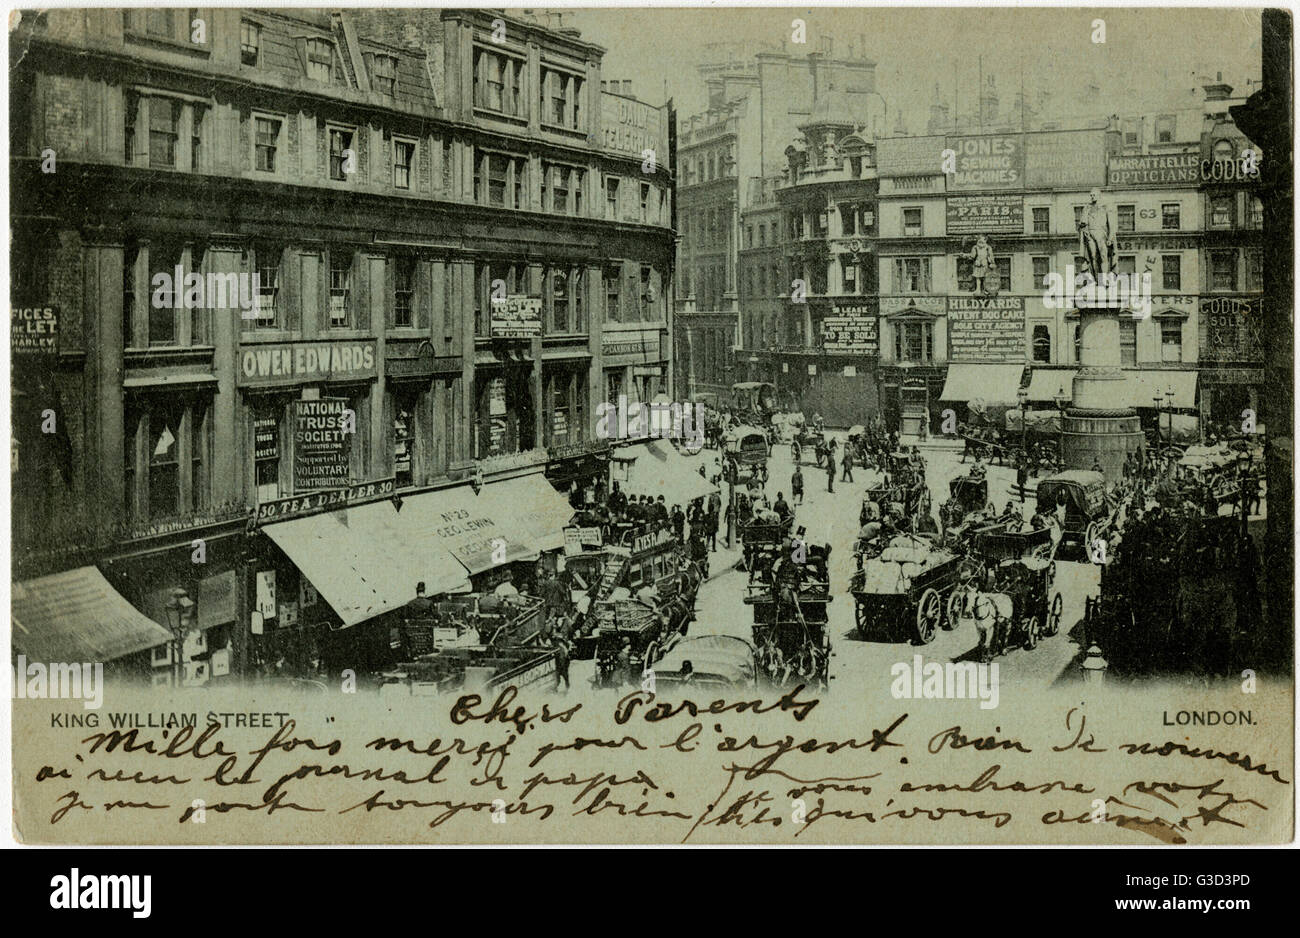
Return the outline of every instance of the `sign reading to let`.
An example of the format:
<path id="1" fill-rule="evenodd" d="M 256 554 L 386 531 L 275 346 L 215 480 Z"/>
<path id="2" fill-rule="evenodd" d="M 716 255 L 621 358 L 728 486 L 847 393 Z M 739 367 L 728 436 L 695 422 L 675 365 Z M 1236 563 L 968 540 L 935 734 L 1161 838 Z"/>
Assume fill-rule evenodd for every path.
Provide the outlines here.
<path id="1" fill-rule="evenodd" d="M 348 402 L 343 399 L 295 400 L 294 465 L 295 490 L 306 491 L 346 486 L 349 480 L 350 443 L 355 431 L 355 414 L 349 413 Z"/>
<path id="2" fill-rule="evenodd" d="M 971 196 L 951 196 L 946 200 L 947 234 L 1024 233 L 1024 212 L 1023 197 L 1016 195 L 975 195 Z"/>
<path id="3" fill-rule="evenodd" d="M 491 337 L 496 338 L 530 338 L 541 334 L 542 301 L 540 297 L 533 297 L 521 295 L 511 295 L 499 300 L 494 300 L 491 305 Z"/>
<path id="4" fill-rule="evenodd" d="M 375 345 L 374 341 L 326 341 L 322 342 L 276 343 L 244 348 L 240 353 L 239 385 L 275 385 L 372 378 L 376 375 Z"/>
<path id="5" fill-rule="evenodd" d="M 16 358 L 23 357 L 54 356 L 58 354 L 59 328 L 59 312 L 57 306 L 41 306 L 11 307 L 11 355 Z"/>
<path id="6" fill-rule="evenodd" d="M 1024 174 L 1024 152 L 1022 138 L 1018 135 L 953 136 L 947 139 L 948 147 L 955 152 L 956 171 L 949 175 L 949 190 L 1009 189 L 1022 187 Z"/>
<path id="7" fill-rule="evenodd" d="M 1023 297 L 976 297 L 949 297 L 947 315 L 949 326 L 949 361 L 1014 363 L 1025 361 L 1025 313 Z"/>

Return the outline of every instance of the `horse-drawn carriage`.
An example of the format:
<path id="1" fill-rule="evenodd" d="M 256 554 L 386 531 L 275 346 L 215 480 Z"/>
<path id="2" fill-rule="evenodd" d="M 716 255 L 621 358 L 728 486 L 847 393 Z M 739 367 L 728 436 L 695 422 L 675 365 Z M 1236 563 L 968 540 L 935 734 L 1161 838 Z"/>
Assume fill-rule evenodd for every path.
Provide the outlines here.
<path id="1" fill-rule="evenodd" d="M 743 563 L 751 582 L 771 568 L 777 554 L 789 535 L 793 521 L 793 514 L 783 518 L 770 508 L 759 508 L 738 526 L 742 549 Z"/>
<path id="2" fill-rule="evenodd" d="M 937 629 L 946 623 L 948 598 L 961 579 L 962 559 L 958 555 L 935 545 L 930 538 L 921 535 L 903 534 L 893 536 L 878 556 L 864 558 L 860 569 L 850 579 L 850 590 L 855 600 L 855 621 L 860 637 L 867 638 L 897 633 L 900 626 L 910 626 L 910 636 L 923 645 L 934 640 Z"/>
<path id="3" fill-rule="evenodd" d="M 975 540 L 970 558 L 982 565 L 982 570 L 967 579 L 950 597 L 948 613 L 953 621 L 973 620 L 979 633 L 980 658 L 985 662 L 1017 645 L 1033 650 L 1042 636 L 1053 636 L 1059 631 L 1063 609 L 1063 595 L 1053 591 L 1056 567 L 1053 557 L 1055 549 L 1051 528 L 1041 528 L 1028 531 L 1004 531 L 981 534 Z"/>
<path id="4" fill-rule="evenodd" d="M 724 453 L 728 464 L 734 473 L 733 483 L 750 480 L 755 478 L 766 479 L 767 463 L 770 450 L 767 433 L 758 427 L 743 425 L 738 425 L 727 431 L 724 443 Z"/>
<path id="5" fill-rule="evenodd" d="M 804 426 L 797 426 L 791 444 L 792 460 L 797 464 L 802 464 L 804 455 L 810 453 L 814 454 L 816 466 L 821 467 L 825 465 L 829 444 L 827 436 L 824 432 Z"/>
<path id="6" fill-rule="evenodd" d="M 801 556 L 779 556 L 764 580 L 750 583 L 743 601 L 753 609 L 753 641 L 759 673 L 777 687 L 792 683 L 809 683 L 821 688 L 827 688 L 830 651 L 827 608 L 832 599 L 829 586 L 829 546 L 801 544 Z"/>
<path id="7" fill-rule="evenodd" d="M 1082 559 L 1090 561 L 1105 556 L 1105 548 L 1096 549 L 1117 526 L 1118 506 L 1113 506 L 1107 492 L 1103 475 L 1096 471 L 1070 470 L 1040 480 L 1036 493 L 1038 514 L 1048 517 L 1055 517 L 1060 520 L 1061 534 L 1058 551 L 1066 559 Z"/>

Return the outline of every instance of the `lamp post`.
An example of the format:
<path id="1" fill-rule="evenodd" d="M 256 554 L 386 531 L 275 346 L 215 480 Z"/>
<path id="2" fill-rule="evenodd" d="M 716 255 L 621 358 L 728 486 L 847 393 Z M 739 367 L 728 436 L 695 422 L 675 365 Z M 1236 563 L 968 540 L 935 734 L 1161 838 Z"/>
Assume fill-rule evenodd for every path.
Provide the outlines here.
<path id="1" fill-rule="evenodd" d="M 1021 433 L 1021 458 L 1025 460 L 1027 465 L 1028 454 L 1027 445 L 1027 411 L 1028 391 L 1025 387 L 1017 390 L 1017 395 L 1020 411 Z"/>
<path id="2" fill-rule="evenodd" d="M 1162 408 L 1164 397 L 1158 390 L 1153 397 L 1153 402 L 1157 412 L 1157 430 L 1156 451 L 1157 461 L 1160 458 L 1162 446 L 1162 419 L 1163 415 Z"/>
<path id="3" fill-rule="evenodd" d="M 185 624 L 194 606 L 186 590 L 178 587 L 171 590 L 170 599 L 165 605 L 169 631 L 171 631 L 173 651 L 172 658 L 173 686 L 179 686 L 183 675 L 182 656 Z"/>
<path id="4" fill-rule="evenodd" d="M 1167 388 L 1167 392 L 1166 396 L 1168 404 L 1169 422 L 1169 446 L 1172 447 L 1174 442 L 1173 437 L 1173 426 L 1174 406 L 1175 398 L 1174 391 L 1171 383 Z"/>
<path id="5" fill-rule="evenodd" d="M 1063 454 L 1064 442 L 1064 413 L 1065 405 L 1069 402 L 1070 398 L 1066 393 L 1062 382 L 1055 397 L 1055 401 L 1058 411 L 1058 423 L 1059 427 L 1058 442 L 1058 465 L 1064 465 L 1064 458 Z"/>

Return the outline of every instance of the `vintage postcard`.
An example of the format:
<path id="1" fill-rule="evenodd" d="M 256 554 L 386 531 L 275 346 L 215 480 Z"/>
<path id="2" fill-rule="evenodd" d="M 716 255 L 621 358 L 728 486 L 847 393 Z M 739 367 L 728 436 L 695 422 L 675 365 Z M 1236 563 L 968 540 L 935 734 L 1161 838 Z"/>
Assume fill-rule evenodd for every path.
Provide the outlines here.
<path id="1" fill-rule="evenodd" d="M 1294 835 L 1292 24 L 1289 13 L 1255 8 L 341 7 L 19 9 L 9 14 L 12 784 L 15 838 L 26 844 L 1279 844 Z"/>

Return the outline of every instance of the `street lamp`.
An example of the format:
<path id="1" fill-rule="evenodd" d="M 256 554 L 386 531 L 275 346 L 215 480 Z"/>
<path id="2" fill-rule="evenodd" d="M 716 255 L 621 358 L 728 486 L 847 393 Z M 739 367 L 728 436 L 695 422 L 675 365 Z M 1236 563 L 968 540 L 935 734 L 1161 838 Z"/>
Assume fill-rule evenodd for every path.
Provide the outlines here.
<path id="1" fill-rule="evenodd" d="M 1156 456 L 1158 460 L 1161 454 L 1162 442 L 1162 419 L 1163 415 L 1162 408 L 1164 397 L 1158 390 L 1153 396 L 1153 402 L 1157 412 L 1157 427 Z"/>
<path id="2" fill-rule="evenodd" d="M 1169 418 L 1169 446 L 1172 447 L 1174 442 L 1173 435 L 1173 423 L 1175 398 L 1174 391 L 1171 383 L 1167 388 L 1167 395 Z"/>
<path id="3" fill-rule="evenodd" d="M 1065 390 L 1063 382 L 1058 386 L 1058 391 L 1055 397 L 1055 401 L 1058 411 L 1058 464 L 1064 466 L 1064 410 L 1066 405 L 1070 399 Z"/>
<path id="4" fill-rule="evenodd" d="M 179 686 L 183 675 L 182 662 L 183 641 L 185 625 L 190 616 L 195 605 L 185 589 L 177 587 L 171 590 L 169 601 L 164 606 L 168 622 L 168 628 L 172 635 L 173 654 L 172 658 L 173 686 Z"/>

